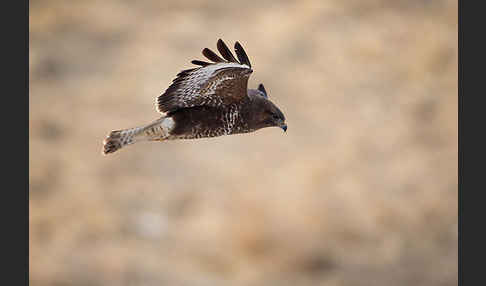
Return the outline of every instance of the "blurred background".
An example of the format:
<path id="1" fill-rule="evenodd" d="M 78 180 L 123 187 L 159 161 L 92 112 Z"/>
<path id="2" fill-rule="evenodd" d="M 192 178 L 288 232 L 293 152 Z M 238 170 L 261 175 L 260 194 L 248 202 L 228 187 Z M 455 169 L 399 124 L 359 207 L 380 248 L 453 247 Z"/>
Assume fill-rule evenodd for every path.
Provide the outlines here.
<path id="1" fill-rule="evenodd" d="M 129 285 L 457 285 L 457 61 L 457 0 L 241 1 L 156 1 L 90 1 L 30 0 L 30 120 L 30 203 L 29 271 L 31 285 L 82 286 Z M 262 81 L 272 99 L 286 115 L 289 128 L 286 134 L 277 128 L 262 129 L 254 133 L 208 139 L 136 144 L 109 156 L 102 156 L 102 141 L 111 130 L 132 127 L 151 122 L 160 116 L 155 109 L 155 98 L 165 90 L 179 71 L 192 67 L 190 60 L 203 58 L 201 51 L 205 46 L 215 50 L 218 37 L 231 46 L 238 40 L 247 51 L 255 71 L 248 82 L 253 89 Z"/>

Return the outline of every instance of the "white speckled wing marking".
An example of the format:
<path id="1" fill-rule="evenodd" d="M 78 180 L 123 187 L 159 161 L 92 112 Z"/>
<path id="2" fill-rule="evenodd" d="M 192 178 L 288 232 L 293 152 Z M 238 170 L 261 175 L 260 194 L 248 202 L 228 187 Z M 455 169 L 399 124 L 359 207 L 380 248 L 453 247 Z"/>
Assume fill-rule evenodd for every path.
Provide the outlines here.
<path id="1" fill-rule="evenodd" d="M 218 106 L 240 100 L 246 93 L 248 78 L 252 71 L 248 65 L 230 62 L 219 62 L 203 67 L 182 71 L 165 92 L 157 98 L 157 110 L 162 113 L 169 112 L 180 108 L 184 108 L 196 106 Z"/>

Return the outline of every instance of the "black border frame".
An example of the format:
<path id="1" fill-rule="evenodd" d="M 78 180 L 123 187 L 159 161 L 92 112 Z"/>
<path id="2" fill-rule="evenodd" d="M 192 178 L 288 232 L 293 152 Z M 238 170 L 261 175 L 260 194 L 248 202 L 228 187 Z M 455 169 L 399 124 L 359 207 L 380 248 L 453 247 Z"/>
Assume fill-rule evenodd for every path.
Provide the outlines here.
<path id="1" fill-rule="evenodd" d="M 4 15 L 2 19 L 3 36 L 2 41 L 3 59 L 2 64 L 3 74 L 2 87 L 3 91 L 2 104 L 3 110 L 2 114 L 3 132 L 4 142 L 3 153 L 8 155 L 8 160 L 3 159 L 4 173 L 3 179 L 7 179 L 2 185 L 2 194 L 7 197 L 3 201 L 2 216 L 4 224 L 2 228 L 2 242 L 4 266 L 2 270 L 4 284 L 13 285 L 29 285 L 29 279 L 29 167 L 29 49 L 29 1 L 5 1 L 2 11 Z M 17 176 L 11 175 L 12 170 Z M 16 109 L 13 107 L 25 107 Z"/>
<path id="2" fill-rule="evenodd" d="M 486 236 L 483 232 L 481 220 L 484 216 L 483 209 L 483 202 L 478 196 L 485 191 L 484 184 L 484 153 L 480 152 L 484 150 L 486 142 L 482 135 L 484 128 L 484 110 L 479 100 L 484 96 L 484 53 L 486 49 L 486 44 L 481 41 L 484 34 L 484 10 L 479 7 L 480 1 L 458 1 L 458 279 L 459 285 L 484 285 L 484 271 L 483 247 Z"/>

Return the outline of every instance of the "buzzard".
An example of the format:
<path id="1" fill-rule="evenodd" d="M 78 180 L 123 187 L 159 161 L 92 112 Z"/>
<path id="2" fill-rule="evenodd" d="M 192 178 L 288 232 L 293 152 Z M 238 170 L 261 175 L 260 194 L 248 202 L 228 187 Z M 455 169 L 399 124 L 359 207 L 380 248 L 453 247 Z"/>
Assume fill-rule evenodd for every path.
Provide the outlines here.
<path id="1" fill-rule="evenodd" d="M 157 97 L 157 110 L 164 115 L 148 125 L 128 129 L 112 131 L 103 142 L 103 150 L 104 154 L 112 153 L 127 145 L 143 141 L 158 141 L 202 138 L 252 132 L 265 127 L 280 127 L 286 132 L 287 128 L 284 115 L 276 105 L 269 100 L 263 84 L 259 84 L 258 89 L 247 89 L 249 76 L 253 72 L 248 56 L 240 44 L 236 42 L 234 47 L 237 59 L 223 41 L 220 38 L 217 42 L 217 48 L 222 58 L 208 48 L 203 49 L 202 54 L 212 62 L 196 60 L 191 62 L 199 67 L 181 71 L 164 93 Z"/>

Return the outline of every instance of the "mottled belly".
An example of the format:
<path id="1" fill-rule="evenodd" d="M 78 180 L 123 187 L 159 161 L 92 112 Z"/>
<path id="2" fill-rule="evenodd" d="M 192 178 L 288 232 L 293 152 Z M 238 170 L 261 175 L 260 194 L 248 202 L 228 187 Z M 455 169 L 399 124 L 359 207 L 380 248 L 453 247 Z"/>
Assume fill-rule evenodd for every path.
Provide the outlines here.
<path id="1" fill-rule="evenodd" d="M 224 109 L 210 108 L 204 107 L 206 108 L 190 108 L 186 110 L 183 110 L 172 115 L 175 121 L 175 127 L 170 133 L 169 140 L 180 139 L 188 139 L 209 138 L 246 132 L 242 127 L 243 125 L 239 116 L 237 108 L 233 107 Z"/>

